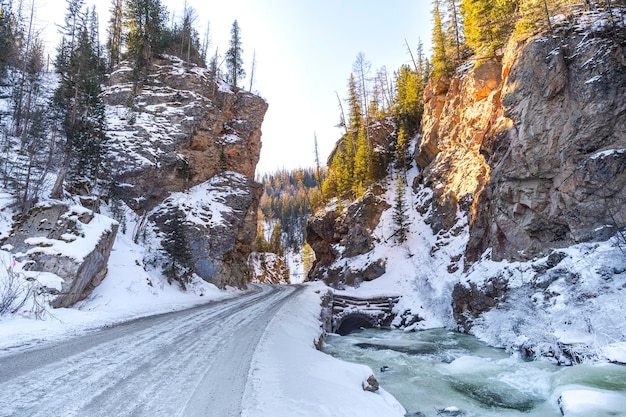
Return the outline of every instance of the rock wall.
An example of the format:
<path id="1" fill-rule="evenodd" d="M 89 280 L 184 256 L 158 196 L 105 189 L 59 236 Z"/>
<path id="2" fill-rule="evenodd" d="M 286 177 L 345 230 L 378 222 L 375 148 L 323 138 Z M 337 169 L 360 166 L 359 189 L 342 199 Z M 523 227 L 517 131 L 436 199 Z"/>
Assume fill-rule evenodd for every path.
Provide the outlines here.
<path id="1" fill-rule="evenodd" d="M 104 96 L 109 126 L 110 156 L 106 162 L 115 183 L 115 193 L 138 213 L 152 209 L 172 192 L 182 191 L 205 182 L 220 172 L 234 171 L 253 179 L 261 148 L 261 125 L 268 105 L 262 98 L 241 89 L 233 91 L 229 85 L 220 80 L 212 79 L 208 70 L 189 65 L 174 57 L 155 58 L 147 71 L 146 80 L 138 85 L 129 80 L 133 70 L 123 65 L 112 73 Z"/>
<path id="2" fill-rule="evenodd" d="M 623 38 L 614 32 L 600 29 L 592 34 L 569 31 L 560 38 L 544 36 L 509 44 L 501 63 L 496 60 L 479 61 L 462 70 L 449 80 L 438 80 L 430 85 L 425 97 L 426 108 L 423 121 L 423 137 L 415 158 L 422 170 L 422 180 L 426 185 L 441 184 L 435 191 L 435 204 L 442 207 L 467 195 L 472 201 L 470 209 L 470 237 L 466 252 L 466 262 L 476 261 L 489 248 L 493 259 L 525 260 L 548 253 L 552 249 L 584 241 L 606 239 L 626 223 L 626 79 Z"/>
<path id="3" fill-rule="evenodd" d="M 390 207 L 386 201 L 377 195 L 381 193 L 381 189 L 376 188 L 371 192 L 366 193 L 364 197 L 356 201 L 343 210 L 337 207 L 330 209 L 311 218 L 307 225 L 307 242 L 315 252 L 316 259 L 308 276 L 310 280 L 322 280 L 327 284 L 335 288 L 342 288 L 345 284 L 353 286 L 360 280 L 369 281 L 380 277 L 385 271 L 384 261 L 378 260 L 372 260 L 362 271 L 351 267 L 350 258 L 365 254 L 371 251 L 379 239 L 372 233 L 378 224 L 382 212 Z"/>
<path id="4" fill-rule="evenodd" d="M 253 248 L 256 232 L 257 210 L 262 187 L 253 180 L 261 148 L 261 125 L 268 105 L 262 98 L 240 89 L 233 89 L 223 81 L 212 78 L 208 70 L 191 65 L 171 56 L 153 58 L 142 83 L 131 82 L 132 70 L 123 64 L 111 75 L 105 96 L 109 129 L 110 151 L 107 166 L 113 178 L 113 198 L 121 199 L 138 214 L 150 220 L 146 224 L 161 236 L 166 235 L 180 243 L 178 248 L 170 244 L 168 251 L 205 280 L 223 288 L 227 286 L 244 287 L 252 275 L 247 260 Z"/>
<path id="5" fill-rule="evenodd" d="M 204 280 L 213 284 L 220 288 L 231 286 L 242 288 L 253 278 L 248 262 L 248 257 L 253 250 L 256 235 L 257 207 L 262 190 L 261 186 L 242 174 L 231 172 L 216 174 L 212 179 L 185 192 L 172 193 L 164 202 L 152 211 L 149 218 L 161 239 L 173 239 L 169 249 L 173 258 L 178 259 Z"/>

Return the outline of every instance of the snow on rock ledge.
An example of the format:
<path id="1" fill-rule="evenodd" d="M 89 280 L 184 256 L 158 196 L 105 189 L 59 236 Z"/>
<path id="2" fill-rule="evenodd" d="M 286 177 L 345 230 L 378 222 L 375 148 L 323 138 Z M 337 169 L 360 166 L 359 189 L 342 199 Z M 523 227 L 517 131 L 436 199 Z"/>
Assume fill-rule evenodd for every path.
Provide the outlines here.
<path id="1" fill-rule="evenodd" d="M 192 188 L 187 192 L 172 193 L 163 203 L 155 208 L 150 216 L 158 233 L 163 238 L 174 238 L 176 254 L 172 253 L 174 257 L 184 252 L 188 257 L 187 261 L 192 271 L 206 281 L 222 288 L 229 286 L 245 288 L 252 275 L 248 264 L 248 256 L 252 251 L 255 239 L 258 202 L 262 191 L 260 185 L 242 174 L 230 171 L 218 174 L 206 182 Z"/>
<path id="2" fill-rule="evenodd" d="M 114 220 L 86 209 L 80 206 L 68 206 L 58 202 L 36 206 L 16 224 L 10 236 L 5 242 L 5 248 L 10 248 L 16 259 L 27 263 L 24 269 L 31 271 L 30 275 L 37 272 L 44 276 L 57 275 L 61 282 L 60 288 L 50 289 L 53 294 L 57 295 L 50 305 L 54 307 L 68 307 L 87 297 L 106 275 L 108 259 L 117 233 L 118 225 Z"/>
<path id="3" fill-rule="evenodd" d="M 173 56 L 154 57 L 147 71 L 145 79 L 138 83 L 132 83 L 130 71 L 124 62 L 112 73 L 104 93 L 110 149 L 106 164 L 114 174 L 115 194 L 138 213 L 150 210 L 163 201 L 170 192 L 180 192 L 207 181 L 221 171 L 235 171 L 253 179 L 261 148 L 261 127 L 268 105 L 264 99 L 241 89 L 231 89 L 222 81 L 214 78 L 207 69 L 188 64 Z"/>

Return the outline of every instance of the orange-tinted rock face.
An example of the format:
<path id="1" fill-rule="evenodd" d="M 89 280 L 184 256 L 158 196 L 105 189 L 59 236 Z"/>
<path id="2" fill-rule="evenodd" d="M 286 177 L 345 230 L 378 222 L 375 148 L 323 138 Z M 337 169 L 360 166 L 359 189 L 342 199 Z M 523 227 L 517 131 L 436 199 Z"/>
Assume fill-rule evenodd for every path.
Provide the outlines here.
<path id="1" fill-rule="evenodd" d="M 539 37 L 522 44 L 510 44 L 501 64 L 496 61 L 481 61 L 472 68 L 457 74 L 448 81 L 440 80 L 431 86 L 426 96 L 422 141 L 415 159 L 421 168 L 423 181 L 428 185 L 441 185 L 439 205 L 445 205 L 443 198 L 471 196 L 473 200 L 470 216 L 470 236 L 466 259 L 470 262 L 479 258 L 486 249 L 491 248 L 493 259 L 528 259 L 558 247 L 581 241 L 606 238 L 620 226 L 626 224 L 626 94 L 624 50 L 619 42 L 601 33 L 593 41 L 573 32 L 561 46 L 556 39 Z"/>

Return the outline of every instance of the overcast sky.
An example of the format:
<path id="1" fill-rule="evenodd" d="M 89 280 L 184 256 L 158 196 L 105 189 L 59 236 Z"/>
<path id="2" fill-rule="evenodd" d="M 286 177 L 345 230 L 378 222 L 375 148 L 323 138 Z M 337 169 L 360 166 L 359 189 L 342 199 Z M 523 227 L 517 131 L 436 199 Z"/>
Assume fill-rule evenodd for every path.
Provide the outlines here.
<path id="1" fill-rule="evenodd" d="M 419 38 L 424 43 L 425 51 L 430 54 L 431 10 L 430 0 L 223 0 L 219 1 L 199 0 L 188 0 L 188 4 L 197 11 L 196 28 L 202 35 L 209 21 L 212 42 L 209 55 L 218 47 L 221 54 L 227 49 L 233 20 L 238 19 L 244 51 L 244 66 L 249 75 L 253 52 L 256 52 L 256 69 L 252 89 L 268 101 L 269 107 L 263 125 L 262 150 L 257 172 L 266 172 L 281 168 L 289 169 L 314 165 L 313 135 L 316 131 L 319 144 L 320 157 L 324 163 L 340 133 L 335 126 L 340 119 L 336 93 L 345 98 L 347 81 L 357 54 L 361 51 L 372 64 L 372 72 L 384 65 L 390 73 L 410 60 L 405 43 L 405 38 L 415 52 Z M 50 50 L 54 49 L 56 28 L 52 22 L 62 22 L 66 7 L 66 0 L 35 0 L 37 18 L 44 28 L 44 37 Z M 90 1 L 86 4 L 96 4 L 102 25 L 107 21 L 110 0 Z M 161 0 L 171 13 L 181 16 L 184 2 L 180 0 Z M 242 84 L 248 89 L 250 81 L 248 77 Z M 102 29 L 102 43 L 106 34 Z"/>

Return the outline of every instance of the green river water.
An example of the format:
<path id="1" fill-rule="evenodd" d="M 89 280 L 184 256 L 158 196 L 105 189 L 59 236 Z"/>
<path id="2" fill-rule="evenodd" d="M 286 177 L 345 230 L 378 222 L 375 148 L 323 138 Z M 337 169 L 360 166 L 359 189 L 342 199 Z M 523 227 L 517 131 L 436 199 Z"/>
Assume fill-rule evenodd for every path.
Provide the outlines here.
<path id="1" fill-rule="evenodd" d="M 525 361 L 500 349 L 490 347 L 471 336 L 442 329 L 414 332 L 405 332 L 394 330 L 364 329 L 346 336 L 332 335 L 326 337 L 324 351 L 340 359 L 370 366 L 381 386 L 397 398 L 405 407 L 409 415 L 426 416 L 504 417 L 510 416 L 559 417 L 563 415 L 558 401 L 562 394 L 570 397 L 570 406 L 566 413 L 567 417 L 589 417 L 626 416 L 626 366 L 606 363 L 580 365 L 565 367 L 555 365 L 546 361 Z M 577 401 L 573 407 L 572 397 Z"/>

